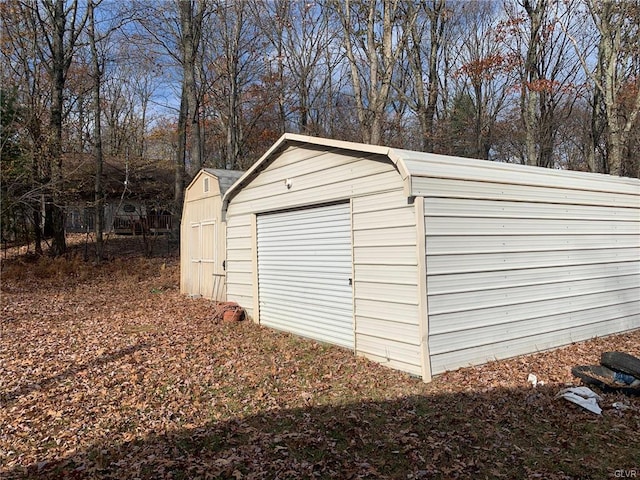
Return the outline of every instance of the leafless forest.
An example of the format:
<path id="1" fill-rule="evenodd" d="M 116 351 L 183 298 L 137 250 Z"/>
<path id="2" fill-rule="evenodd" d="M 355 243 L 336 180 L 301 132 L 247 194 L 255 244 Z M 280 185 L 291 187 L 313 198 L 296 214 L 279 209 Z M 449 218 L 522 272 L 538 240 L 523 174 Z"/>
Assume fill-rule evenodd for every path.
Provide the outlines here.
<path id="1" fill-rule="evenodd" d="M 2 0 L 1 62 L 2 108 L 2 240 L 31 235 L 40 251 L 42 238 L 51 238 L 51 253 L 62 254 L 66 249 L 64 233 L 65 207 L 81 200 L 95 211 L 94 231 L 99 252 L 104 228 L 104 204 L 111 198 L 154 199 L 158 207 L 179 217 L 184 187 L 200 167 L 247 169 L 284 131 L 543 167 L 574 169 L 634 177 L 639 176 L 640 44 L 639 37 L 640 1 L 611 2 L 599 0 L 489 0 L 483 1 L 313 0 L 153 0 Z"/>

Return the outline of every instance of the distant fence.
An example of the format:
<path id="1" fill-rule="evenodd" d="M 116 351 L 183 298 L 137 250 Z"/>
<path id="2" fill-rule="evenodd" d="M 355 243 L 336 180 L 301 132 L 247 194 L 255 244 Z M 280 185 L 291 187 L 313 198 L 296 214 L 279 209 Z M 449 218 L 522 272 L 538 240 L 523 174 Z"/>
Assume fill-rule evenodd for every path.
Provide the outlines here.
<path id="1" fill-rule="evenodd" d="M 105 213 L 105 221 L 104 232 L 108 233 L 112 232 L 118 234 L 140 235 L 144 233 L 159 234 L 169 233 L 173 225 L 173 216 L 169 214 L 153 214 L 144 215 L 114 214 L 107 210 Z M 95 210 L 91 207 L 81 208 L 77 207 L 67 208 L 65 224 L 65 231 L 72 233 L 78 233 L 93 232 L 95 229 Z"/>
<path id="2" fill-rule="evenodd" d="M 128 234 L 139 235 L 145 233 L 159 234 L 170 233 L 173 223 L 173 216 L 169 214 L 150 214 L 152 215 L 138 216 L 116 215 L 113 221 L 113 231 L 117 234 Z"/>
<path id="3" fill-rule="evenodd" d="M 95 209 L 92 207 L 81 208 L 83 207 L 66 207 L 65 230 L 66 232 L 77 233 L 81 233 L 95 230 Z M 108 223 L 105 218 L 105 225 Z"/>

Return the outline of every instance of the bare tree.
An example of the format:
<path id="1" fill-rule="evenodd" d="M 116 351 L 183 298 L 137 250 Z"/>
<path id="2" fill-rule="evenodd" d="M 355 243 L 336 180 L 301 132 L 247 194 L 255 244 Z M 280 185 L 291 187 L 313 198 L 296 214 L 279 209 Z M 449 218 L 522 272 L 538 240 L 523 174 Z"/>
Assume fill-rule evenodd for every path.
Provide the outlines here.
<path id="1" fill-rule="evenodd" d="M 250 92 L 251 88 L 265 90 L 261 81 L 264 77 L 265 69 L 263 53 L 267 43 L 263 39 L 249 8 L 250 4 L 247 0 L 231 2 L 217 0 L 212 2 L 212 14 L 205 39 L 206 53 L 204 61 L 206 77 L 207 117 L 211 119 L 216 126 L 220 156 L 224 161 L 222 166 L 229 169 L 240 168 L 247 165 L 244 150 L 250 131 L 265 113 L 276 108 L 273 95 L 261 95 L 265 92 Z"/>
<path id="2" fill-rule="evenodd" d="M 138 23 L 143 27 L 144 35 L 160 50 L 175 63 L 168 68 L 178 66 L 179 92 L 180 103 L 176 125 L 177 145 L 174 164 L 174 199 L 173 212 L 177 217 L 181 216 L 183 195 L 186 180 L 187 170 L 194 174 L 200 169 L 203 163 L 203 144 L 201 126 L 201 113 L 202 83 L 200 79 L 202 47 L 202 27 L 208 11 L 208 2 L 204 0 L 165 0 L 157 3 L 139 2 L 134 5 L 138 18 Z M 179 222 L 174 222 L 174 231 L 179 233 Z M 187 143 L 189 148 L 187 157 Z"/>
<path id="3" fill-rule="evenodd" d="M 182 56 L 182 64 L 184 75 L 183 87 L 187 105 L 188 119 L 190 138 L 190 152 L 191 172 L 199 171 L 203 163 L 200 110 L 200 97 L 196 71 L 199 60 L 199 53 L 201 46 L 203 21 L 207 5 L 206 0 L 177 0 L 179 11 L 181 36 L 180 41 Z"/>
<path id="4" fill-rule="evenodd" d="M 242 34 L 245 25 L 246 4 L 244 0 L 240 0 L 231 7 L 226 7 L 221 4 L 218 5 L 218 16 L 221 28 L 221 38 L 224 48 L 224 69 L 228 91 L 228 101 L 223 116 L 226 120 L 226 168 L 236 168 L 240 159 L 242 138 L 242 123 L 240 119 L 241 85 L 241 80 L 240 76 L 243 35 Z"/>
<path id="5" fill-rule="evenodd" d="M 606 171 L 614 175 L 635 174 L 639 173 L 626 171 L 623 159 L 628 148 L 640 109 L 640 82 L 638 42 L 640 37 L 640 1 L 614 2 L 597 0 L 585 0 L 589 13 L 598 33 L 598 46 L 597 63 L 595 69 L 589 69 L 584 53 L 579 52 L 579 56 L 587 74 L 594 84 L 594 140 L 600 127 L 597 118 L 601 113 L 604 117 L 606 148 L 606 161 L 602 167 Z M 597 108 L 602 104 L 602 114 Z M 595 141 L 594 150 L 598 147 Z"/>
<path id="6" fill-rule="evenodd" d="M 453 76 L 462 80 L 462 85 L 458 86 L 455 98 L 458 99 L 467 94 L 471 104 L 469 135 L 463 140 L 467 145 L 465 152 L 474 157 L 488 159 L 491 147 L 493 146 L 496 123 L 505 105 L 511 85 L 505 72 L 510 61 L 496 38 L 496 30 L 498 13 L 496 2 L 473 1 L 464 3 L 457 14 L 459 34 L 459 66 Z"/>
<path id="7" fill-rule="evenodd" d="M 525 160 L 528 165 L 536 165 L 538 157 L 536 145 L 537 114 L 538 100 L 540 93 L 540 73 L 537 67 L 541 58 L 541 36 L 546 16 L 548 0 L 522 0 L 521 4 L 526 12 L 529 23 L 529 37 L 526 42 L 521 81 L 521 110 L 525 136 Z"/>
<path id="8" fill-rule="evenodd" d="M 287 106 L 287 94 L 288 86 L 285 80 L 285 48 L 288 30 L 293 26 L 291 16 L 292 0 L 276 0 L 272 2 L 263 2 L 259 0 L 248 4 L 251 14 L 262 33 L 268 41 L 273 51 L 267 53 L 265 79 L 265 83 L 275 88 L 270 100 L 277 102 L 278 120 L 278 132 L 282 135 L 287 129 L 287 120 L 289 113 Z"/>
<path id="9" fill-rule="evenodd" d="M 97 45 L 98 41 L 96 30 L 95 10 L 101 1 L 89 0 L 88 5 L 88 14 L 89 18 L 88 27 L 88 36 L 91 53 L 93 86 L 92 91 L 93 102 L 94 132 L 94 153 L 95 171 L 94 194 L 95 227 L 96 241 L 96 257 L 99 262 L 103 256 L 104 206 L 103 175 L 102 123 L 101 94 L 102 78 L 104 71 L 104 61 L 98 51 Z"/>
<path id="10" fill-rule="evenodd" d="M 136 100 L 139 107 L 138 122 L 139 126 L 136 133 L 137 141 L 137 147 L 136 152 L 139 157 L 144 157 L 146 153 L 146 141 L 147 125 L 152 117 L 149 111 L 149 105 L 152 98 L 157 89 L 157 85 L 155 81 L 156 75 L 154 71 L 153 61 L 146 60 L 143 65 L 139 64 L 135 66 L 130 72 L 129 81 L 133 95 Z"/>
<path id="11" fill-rule="evenodd" d="M 184 195 L 185 182 L 186 172 L 185 168 L 186 160 L 186 129 L 188 110 L 188 101 L 186 97 L 186 89 L 183 84 L 181 92 L 179 112 L 177 122 L 177 147 L 175 151 L 174 172 L 174 203 L 173 208 L 175 216 L 181 215 L 182 209 L 182 203 Z"/>
<path id="12" fill-rule="evenodd" d="M 28 187 L 20 190 L 14 202 L 22 204 L 24 209 L 29 211 L 35 239 L 35 250 L 40 256 L 43 252 L 42 245 L 45 216 L 45 190 L 50 179 L 50 163 L 45 155 L 46 133 L 46 125 L 50 102 L 50 89 L 47 85 L 47 72 L 43 63 L 33 61 L 38 55 L 39 46 L 37 17 L 32 5 L 27 3 L 16 3 L 12 9 L 6 4 L 0 5 L 3 47 L 0 51 L 3 57 L 2 80 L 4 94 L 3 101 L 7 99 L 7 89 L 11 88 L 16 96 L 15 102 L 24 106 L 20 115 L 21 125 L 14 128 L 16 132 L 21 130 L 28 133 L 28 138 L 24 142 L 24 152 L 30 160 L 30 168 L 21 174 L 22 180 Z M 8 198 L 3 196 L 3 213 Z M 3 155 L 3 166 L 8 158 Z M 3 129 L 6 119 L 3 115 Z"/>
<path id="13" fill-rule="evenodd" d="M 401 2 L 397 0 L 335 0 L 331 3 L 341 23 L 345 54 L 349 63 L 358 119 L 361 127 L 362 139 L 365 143 L 380 144 L 383 140 L 382 135 L 385 112 L 388 106 L 394 71 L 417 17 L 417 11 L 412 9 L 409 16 L 402 16 Z"/>
<path id="14" fill-rule="evenodd" d="M 415 113 L 420 127 L 421 149 L 430 152 L 434 151 L 435 127 L 437 106 L 440 90 L 440 73 L 439 69 L 440 55 L 443 46 L 445 35 L 445 27 L 450 16 L 450 12 L 446 6 L 445 0 L 431 0 L 427 2 L 421 2 L 416 5 L 407 1 L 405 14 L 408 19 L 414 18 L 418 19 L 409 23 L 406 27 L 410 33 L 408 41 L 405 65 L 398 76 L 402 84 L 406 79 L 408 84 L 405 88 L 396 82 L 396 91 L 401 100 Z"/>
<path id="15" fill-rule="evenodd" d="M 571 54 L 570 43 L 565 31 L 573 21 L 575 1 L 559 2 L 548 0 L 518 0 L 521 10 L 509 4 L 507 8 L 508 20 L 501 25 L 505 46 L 512 48 L 513 68 L 519 88 L 520 118 L 522 123 L 523 147 L 521 155 L 524 164 L 546 167 L 555 167 L 554 159 L 556 135 L 562 117 L 570 115 L 573 104 L 577 98 L 579 68 Z"/>
<path id="16" fill-rule="evenodd" d="M 63 255 L 66 251 L 63 202 L 61 191 L 63 180 L 63 152 L 62 148 L 64 111 L 64 92 L 70 68 L 73 62 L 79 38 L 87 21 L 88 9 L 83 12 L 77 0 L 68 1 L 62 0 L 42 0 L 38 2 L 28 2 L 28 7 L 32 9 L 37 18 L 38 34 L 41 41 L 38 52 L 40 57 L 47 65 L 51 83 L 51 102 L 49 123 L 51 134 L 47 143 L 52 185 L 51 194 L 52 201 L 51 218 L 52 242 L 51 255 Z"/>
<path id="17" fill-rule="evenodd" d="M 307 134 L 312 133 L 318 134 L 322 131 L 320 113 L 324 108 L 323 97 L 330 94 L 331 75 L 338 60 L 331 47 L 336 37 L 336 32 L 331 30 L 329 9 L 318 3 L 287 0 L 280 0 L 271 4 L 260 2 L 253 3 L 253 14 L 263 34 L 268 40 L 273 51 L 269 58 L 269 66 L 275 64 L 273 72 L 277 77 L 279 86 L 278 101 L 283 133 L 287 127 L 287 120 L 291 124 L 290 128 L 298 132 Z"/>

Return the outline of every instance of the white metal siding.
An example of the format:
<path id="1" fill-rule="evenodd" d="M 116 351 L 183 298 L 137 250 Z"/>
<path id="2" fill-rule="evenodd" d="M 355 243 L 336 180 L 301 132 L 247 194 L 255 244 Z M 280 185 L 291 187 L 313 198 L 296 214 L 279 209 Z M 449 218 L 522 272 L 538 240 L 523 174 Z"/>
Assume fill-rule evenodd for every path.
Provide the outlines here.
<path id="1" fill-rule="evenodd" d="M 394 191 L 353 198 L 353 231 L 355 284 L 354 291 L 356 319 L 356 344 L 358 352 L 388 366 L 419 375 L 421 371 L 417 274 L 416 222 L 413 205 L 409 205 L 401 188 Z"/>
<path id="2" fill-rule="evenodd" d="M 256 177 L 233 196 L 227 208 L 227 299 L 237 302 L 245 308 L 251 317 L 257 318 L 259 312 L 254 312 L 254 296 L 258 292 L 253 280 L 253 271 L 255 232 L 252 232 L 252 215 L 264 212 L 346 200 L 355 196 L 401 189 L 402 181 L 391 161 L 381 156 L 357 154 L 349 155 L 332 150 L 291 147 L 282 152 Z M 292 179 L 291 189 L 286 188 L 284 179 Z"/>
<path id="3" fill-rule="evenodd" d="M 609 206 L 615 205 L 620 206 L 619 202 L 610 199 L 615 198 L 631 200 L 635 197 L 634 203 L 629 206 L 637 208 L 638 180 L 621 177 L 564 170 L 555 170 L 529 166 L 484 161 L 475 159 L 454 157 L 393 149 L 390 153 L 401 160 L 414 181 L 429 178 L 439 180 L 435 183 L 451 181 L 455 184 L 460 180 L 468 182 L 463 190 L 449 191 L 450 196 L 455 197 L 468 195 L 468 191 L 483 187 L 501 195 L 513 194 L 515 200 L 522 200 L 524 195 L 547 192 L 547 195 L 538 197 L 544 202 L 549 198 L 566 198 L 568 204 L 578 204 L 583 200 L 592 205 L 592 194 L 613 195 L 602 205 Z M 420 195 L 419 190 L 422 186 L 415 182 L 411 188 L 413 195 Z"/>
<path id="4" fill-rule="evenodd" d="M 371 155 L 355 156 L 333 151 L 316 152 L 316 151 L 292 147 L 281 154 L 276 160 L 248 185 L 234 195 L 228 209 L 228 216 L 297 207 L 347 199 L 357 196 L 396 189 L 402 182 L 392 162 Z M 287 189 L 284 179 L 292 179 L 291 189 Z"/>
<path id="5" fill-rule="evenodd" d="M 561 200 L 564 195 L 568 204 L 576 205 L 607 206 L 638 208 L 638 200 L 637 185 L 635 194 L 614 191 L 598 190 L 559 189 L 542 184 L 538 185 L 525 185 L 512 183 L 519 177 L 524 177 L 523 172 L 503 179 L 503 183 L 493 183 L 479 181 L 471 177 L 462 180 L 458 179 L 423 177 L 417 176 L 412 178 L 412 194 L 416 196 L 440 196 L 450 198 L 455 198 L 479 200 L 495 200 L 540 203 L 548 203 L 549 199 L 557 199 Z M 602 184 L 614 190 L 611 185 L 607 185 L 608 177 L 600 176 Z M 565 184 L 569 185 L 572 181 L 568 178 L 564 178 Z M 489 167 L 492 162 L 486 162 Z M 541 169 L 551 173 L 548 169 Z"/>
<path id="6" fill-rule="evenodd" d="M 433 373 L 557 346 L 598 336 L 640 327 L 640 217 L 637 207 L 604 206 L 603 192 L 576 192 L 568 188 L 545 189 L 548 196 L 531 201 L 531 187 L 519 186 L 523 194 L 522 201 L 516 201 L 518 192 L 507 186 L 487 183 L 476 190 L 482 198 L 460 198 L 460 192 L 468 193 L 465 180 L 415 178 L 413 185 L 429 196 L 424 199 L 427 261 L 429 321 L 429 343 Z M 625 204 L 632 205 L 631 195 L 624 192 Z M 584 205 L 590 198 L 596 205 Z"/>
<path id="7" fill-rule="evenodd" d="M 352 292 L 352 268 L 350 206 L 348 203 L 261 215 L 257 216 L 257 245 L 260 321 L 267 326 L 349 348 L 354 348 Z"/>
<path id="8" fill-rule="evenodd" d="M 254 317 L 253 296 L 254 287 L 252 258 L 253 247 L 252 242 L 251 215 L 242 215 L 240 216 L 227 216 L 227 222 L 226 275 L 227 299 L 234 301 L 242 306 L 250 317 Z"/>
<path id="9" fill-rule="evenodd" d="M 227 212 L 228 264 L 227 276 L 228 298 L 243 305 L 255 319 L 262 314 L 253 310 L 252 283 L 252 214 L 285 208 L 302 207 L 312 204 L 352 199 L 353 249 L 353 285 L 356 352 L 392 367 L 420 375 L 421 364 L 418 351 L 417 264 L 415 219 L 413 205 L 409 205 L 403 190 L 403 181 L 392 162 L 385 157 L 368 154 L 290 147 L 280 154 L 255 178 L 232 198 Z M 287 189 L 283 181 L 288 178 L 292 180 L 291 189 Z"/>
<path id="10" fill-rule="evenodd" d="M 639 181 L 608 176 L 516 166 L 297 136 L 284 136 L 228 195 L 228 295 L 257 317 L 257 283 L 256 216 L 267 212 L 351 199 L 352 204 L 355 341 L 356 352 L 405 371 L 428 374 L 429 363 L 433 374 L 452 368 L 535 351 L 592 337 L 640 327 L 640 303 L 638 296 L 640 269 Z M 412 206 L 406 203 L 411 195 L 419 204 Z"/>

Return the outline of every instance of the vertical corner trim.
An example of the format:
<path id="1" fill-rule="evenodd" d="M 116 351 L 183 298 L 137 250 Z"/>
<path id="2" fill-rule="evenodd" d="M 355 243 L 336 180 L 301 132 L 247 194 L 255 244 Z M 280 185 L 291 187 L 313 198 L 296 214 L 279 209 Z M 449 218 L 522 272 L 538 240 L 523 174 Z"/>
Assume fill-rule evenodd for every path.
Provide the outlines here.
<path id="1" fill-rule="evenodd" d="M 418 273 L 417 271 L 419 326 L 421 363 L 422 369 L 422 378 L 424 382 L 430 382 L 432 378 L 429 347 L 428 314 L 427 279 L 426 256 L 426 234 L 424 208 L 424 197 L 419 196 L 415 198 L 414 207 L 416 222 L 416 241 Z"/>
<path id="2" fill-rule="evenodd" d="M 351 251 L 351 276 L 350 280 L 351 284 L 352 306 L 352 317 L 353 339 L 353 351 L 356 356 L 358 353 L 358 343 L 357 326 L 356 303 L 355 292 L 357 281 L 355 274 L 355 265 L 354 261 L 355 257 L 354 236 L 354 201 L 352 197 L 349 202 L 350 206 L 350 221 Z"/>
<path id="3" fill-rule="evenodd" d="M 257 236 L 257 215 L 254 213 L 251 214 L 251 239 L 252 251 L 251 253 L 252 269 L 253 297 L 253 321 L 258 324 L 260 323 L 259 300 L 259 288 L 258 265 Z"/>

